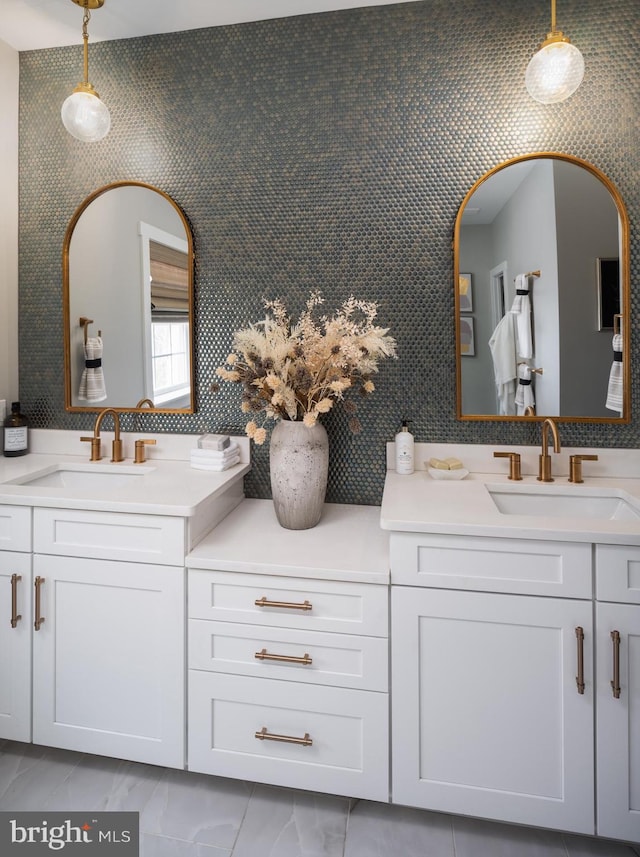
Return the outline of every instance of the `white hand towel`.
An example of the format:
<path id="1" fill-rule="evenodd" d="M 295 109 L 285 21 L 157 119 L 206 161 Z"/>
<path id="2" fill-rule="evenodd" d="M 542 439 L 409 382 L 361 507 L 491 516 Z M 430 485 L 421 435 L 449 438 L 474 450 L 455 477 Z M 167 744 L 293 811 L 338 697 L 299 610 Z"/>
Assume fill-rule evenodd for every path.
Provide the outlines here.
<path id="1" fill-rule="evenodd" d="M 518 365 L 518 384 L 515 399 L 517 416 L 523 416 L 526 408 L 535 406 L 535 400 L 531 378 L 532 377 L 531 368 L 525 364 Z"/>
<path id="2" fill-rule="evenodd" d="M 516 349 L 518 357 L 522 359 L 530 359 L 533 355 L 531 321 L 531 305 L 529 293 L 529 278 L 524 274 L 520 274 L 515 277 L 516 291 L 522 294 L 517 294 L 512 305 L 510 312 L 514 314 L 516 322 Z"/>
<path id="3" fill-rule="evenodd" d="M 78 394 L 78 399 L 94 402 L 102 401 L 107 398 L 104 376 L 102 365 L 103 343 L 101 337 L 88 337 L 84 347 L 84 353 L 85 367 L 81 376 Z"/>
<path id="4" fill-rule="evenodd" d="M 209 462 L 191 459 L 191 468 L 217 472 L 222 472 L 239 463 L 240 463 L 240 456 L 238 452 L 237 454 L 226 461 L 216 462 Z"/>
<path id="5" fill-rule="evenodd" d="M 621 334 L 615 334 L 612 341 L 612 345 L 614 353 L 614 359 L 611 367 L 608 385 L 606 403 L 605 408 L 622 413 L 624 397 L 623 390 L 623 364 L 621 359 L 615 359 L 622 356 L 623 342 Z"/>

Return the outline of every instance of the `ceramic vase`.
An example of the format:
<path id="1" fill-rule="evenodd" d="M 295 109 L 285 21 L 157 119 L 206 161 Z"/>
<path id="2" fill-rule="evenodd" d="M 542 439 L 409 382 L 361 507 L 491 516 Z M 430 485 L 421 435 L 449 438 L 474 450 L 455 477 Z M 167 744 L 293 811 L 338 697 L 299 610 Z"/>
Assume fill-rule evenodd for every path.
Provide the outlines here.
<path id="1" fill-rule="evenodd" d="M 325 428 L 319 423 L 307 428 L 301 421 L 278 420 L 272 432 L 270 443 L 270 471 L 272 495 L 277 519 L 281 526 L 288 529 L 306 529 L 314 527 L 321 518 L 326 492 L 328 469 L 328 438 Z"/>

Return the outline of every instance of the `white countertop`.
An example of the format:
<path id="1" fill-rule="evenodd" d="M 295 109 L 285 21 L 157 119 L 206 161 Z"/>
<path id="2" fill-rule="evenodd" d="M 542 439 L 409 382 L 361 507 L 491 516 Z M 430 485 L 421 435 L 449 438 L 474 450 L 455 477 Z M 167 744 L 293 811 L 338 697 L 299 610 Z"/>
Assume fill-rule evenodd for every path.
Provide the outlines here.
<path id="1" fill-rule="evenodd" d="M 418 470 L 410 475 L 399 475 L 393 471 L 387 472 L 379 522 L 382 528 L 393 531 L 576 541 L 634 545 L 640 544 L 640 520 L 606 520 L 598 518 L 579 518 L 505 514 L 500 512 L 490 496 L 487 485 L 499 485 L 501 489 L 523 491 L 529 485 L 533 491 L 568 492 L 615 493 L 640 509 L 640 478 L 593 477 L 585 475 L 585 483 L 571 484 L 561 475 L 552 483 L 539 483 L 534 475 L 526 474 L 521 482 L 509 481 L 506 475 L 497 473 L 473 473 L 459 481 L 434 480 L 426 470 Z M 449 454 L 455 454 L 454 446 Z"/>
<path id="2" fill-rule="evenodd" d="M 231 484 L 240 480 L 250 470 L 248 442 L 241 438 L 241 462 L 223 472 L 196 470 L 189 465 L 189 449 L 196 446 L 197 436 L 141 435 L 158 439 L 158 446 L 147 447 L 148 460 L 145 464 L 134 465 L 131 459 L 135 435 L 123 436 L 127 461 L 111 465 L 106 451 L 112 435 L 103 434 L 103 451 L 105 455 L 101 462 L 89 464 L 87 446 L 79 441 L 79 433 L 43 431 L 32 433 L 34 441 L 32 447 L 39 451 L 16 457 L 0 457 L 0 503 L 19 505 L 192 517 L 200 504 L 224 493 Z M 106 464 L 112 469 L 120 468 L 123 473 L 132 472 L 145 474 L 116 487 L 103 486 L 66 488 L 51 486 L 7 484 L 10 480 L 19 479 L 45 469 L 64 464 L 99 469 Z M 83 449 L 84 455 L 67 454 L 69 449 Z"/>
<path id="3" fill-rule="evenodd" d="M 271 500 L 246 499 L 205 537 L 187 557 L 186 563 L 189 568 L 255 573 L 368 583 L 389 584 L 389 566 L 388 535 L 380 527 L 380 507 L 336 504 L 325 504 L 319 525 L 308 530 L 290 530 L 282 528 L 277 521 Z"/>

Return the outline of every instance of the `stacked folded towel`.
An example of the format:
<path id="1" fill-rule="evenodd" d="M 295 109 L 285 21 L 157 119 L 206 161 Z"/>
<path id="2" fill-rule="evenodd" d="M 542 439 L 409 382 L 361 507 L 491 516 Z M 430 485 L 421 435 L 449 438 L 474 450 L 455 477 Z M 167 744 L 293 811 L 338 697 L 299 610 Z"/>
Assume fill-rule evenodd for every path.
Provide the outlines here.
<path id="1" fill-rule="evenodd" d="M 191 467 L 198 469 L 214 471 L 223 471 L 231 467 L 240 462 L 240 449 L 237 442 L 233 441 L 223 450 L 205 449 L 199 448 L 190 450 L 190 459 Z"/>

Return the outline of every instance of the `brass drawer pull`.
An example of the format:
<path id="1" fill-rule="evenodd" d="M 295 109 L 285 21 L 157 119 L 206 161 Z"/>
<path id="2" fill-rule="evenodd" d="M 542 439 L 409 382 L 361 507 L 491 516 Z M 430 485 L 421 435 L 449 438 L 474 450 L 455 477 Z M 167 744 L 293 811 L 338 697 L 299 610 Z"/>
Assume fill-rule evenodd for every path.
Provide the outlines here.
<path id="1" fill-rule="evenodd" d="M 619 699 L 621 694 L 620 679 L 620 635 L 619 631 L 615 630 L 610 633 L 613 649 L 613 680 L 610 682 L 614 699 Z"/>
<path id="2" fill-rule="evenodd" d="M 35 631 L 39 631 L 41 626 L 45 621 L 44 617 L 41 616 L 41 586 L 46 581 L 44 577 L 37 576 L 34 581 L 35 591 L 35 616 L 34 627 Z"/>
<path id="3" fill-rule="evenodd" d="M 306 652 L 303 656 L 299 656 L 272 654 L 267 652 L 266 648 L 263 648 L 260 652 L 256 652 L 254 656 L 256 659 L 263 660 L 269 660 L 283 662 L 302 664 L 307 665 L 312 663 L 312 659 Z"/>
<path id="4" fill-rule="evenodd" d="M 11 577 L 11 627 L 16 628 L 19 620 L 23 617 L 17 613 L 17 583 L 22 580 L 22 576 L 14 573 Z"/>
<path id="5" fill-rule="evenodd" d="M 577 671 L 576 682 L 579 695 L 580 694 L 584 694 L 585 689 L 584 672 L 584 632 L 582 626 L 577 626 L 575 631 L 577 642 Z"/>
<path id="6" fill-rule="evenodd" d="M 272 601 L 268 600 L 265 595 L 262 598 L 255 600 L 255 605 L 259 607 L 270 607 L 277 608 L 296 609 L 308 611 L 312 610 L 312 604 L 307 600 L 301 603 L 288 602 Z"/>
<path id="7" fill-rule="evenodd" d="M 260 731 L 255 732 L 255 738 L 262 740 L 268 740 L 280 742 L 291 743 L 304 746 L 311 746 L 313 742 L 308 733 L 305 733 L 304 737 L 300 738 L 300 737 L 281 735 L 273 733 L 268 733 L 267 727 L 263 727 Z"/>

